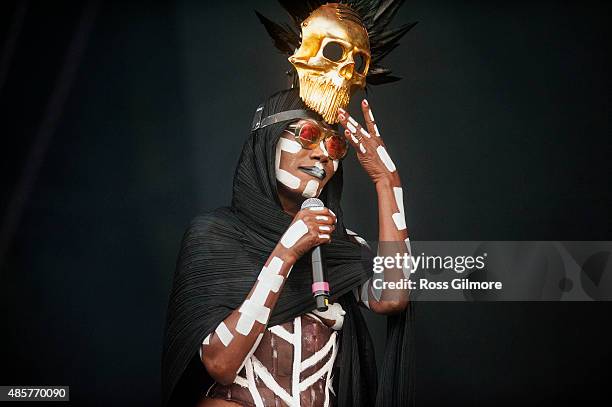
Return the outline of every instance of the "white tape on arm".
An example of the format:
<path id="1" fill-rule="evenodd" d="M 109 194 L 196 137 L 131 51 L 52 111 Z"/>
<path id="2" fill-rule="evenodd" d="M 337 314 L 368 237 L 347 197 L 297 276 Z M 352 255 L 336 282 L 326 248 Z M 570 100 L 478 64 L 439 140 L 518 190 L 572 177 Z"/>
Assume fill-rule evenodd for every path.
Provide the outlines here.
<path id="1" fill-rule="evenodd" d="M 224 322 L 221 322 L 217 327 L 215 331 L 215 332 L 217 336 L 223 344 L 223 345 L 227 347 L 230 344 L 234 337 L 227 327 Z"/>
<path id="2" fill-rule="evenodd" d="M 398 230 L 402 230 L 406 229 L 406 228 L 403 199 L 403 191 L 401 187 L 393 187 L 393 190 L 397 206 L 398 206 L 399 212 L 392 215 L 393 220 Z"/>
<path id="3" fill-rule="evenodd" d="M 394 172 L 396 169 L 395 165 L 391 159 L 384 146 L 379 146 L 376 150 L 380 158 L 386 167 L 390 172 Z"/>
<path id="4" fill-rule="evenodd" d="M 296 222 L 290 226 L 281 239 L 281 243 L 285 248 L 289 248 L 293 247 L 298 240 L 308 232 L 308 228 L 304 222 L 301 219 Z"/>

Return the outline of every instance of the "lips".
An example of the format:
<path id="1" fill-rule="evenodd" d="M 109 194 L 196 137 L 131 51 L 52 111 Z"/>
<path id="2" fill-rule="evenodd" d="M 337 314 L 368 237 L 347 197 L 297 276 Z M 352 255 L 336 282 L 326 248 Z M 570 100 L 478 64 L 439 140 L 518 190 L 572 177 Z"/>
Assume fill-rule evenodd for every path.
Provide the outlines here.
<path id="1" fill-rule="evenodd" d="M 308 174 L 321 180 L 325 178 L 326 174 L 325 170 L 314 166 L 299 166 L 298 169 Z"/>

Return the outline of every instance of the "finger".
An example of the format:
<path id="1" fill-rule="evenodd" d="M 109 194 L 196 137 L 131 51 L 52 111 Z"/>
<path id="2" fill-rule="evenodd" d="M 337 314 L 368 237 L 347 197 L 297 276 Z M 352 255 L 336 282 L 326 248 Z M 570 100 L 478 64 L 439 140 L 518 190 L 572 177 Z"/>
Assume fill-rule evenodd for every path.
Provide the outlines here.
<path id="1" fill-rule="evenodd" d="M 368 132 L 377 136 L 380 137 L 380 133 L 379 133 L 377 125 L 375 121 L 371 107 L 366 99 L 363 99 L 362 104 L 361 102 L 361 107 Z"/>
<path id="2" fill-rule="evenodd" d="M 331 209 L 321 206 L 317 206 L 319 207 L 309 207 L 308 210 L 312 211 L 310 212 L 315 212 L 316 215 L 320 215 L 329 216 L 333 217 L 335 222 L 337 219 L 336 215 Z"/>
<path id="3" fill-rule="evenodd" d="M 345 137 L 353 146 L 356 150 L 363 154 L 367 153 L 365 138 L 371 138 L 369 134 L 343 109 L 339 107 L 339 120 L 342 125 L 346 129 L 344 132 Z"/>
<path id="4" fill-rule="evenodd" d="M 344 115 L 346 118 L 346 128 L 354 134 L 360 133 L 359 134 L 360 137 L 365 137 L 366 139 L 370 139 L 371 137 L 369 133 L 347 112 L 345 112 Z"/>
<path id="5" fill-rule="evenodd" d="M 314 217 L 314 221 L 319 225 L 334 225 L 336 222 L 336 218 L 332 216 L 321 215 L 317 215 Z"/>
<path id="6" fill-rule="evenodd" d="M 319 244 L 325 244 L 330 242 L 331 240 L 331 234 L 321 233 L 318 235 L 319 240 Z"/>
<path id="7" fill-rule="evenodd" d="M 333 224 L 331 225 L 319 225 L 318 228 L 319 234 L 331 234 L 335 228 Z"/>
<path id="8" fill-rule="evenodd" d="M 341 123 L 351 134 L 354 138 L 356 135 L 356 143 L 364 143 L 364 147 L 369 144 L 372 139 L 371 135 L 347 112 L 343 109 L 339 108 L 340 113 L 339 118 Z M 355 142 L 355 140 L 351 141 Z"/>

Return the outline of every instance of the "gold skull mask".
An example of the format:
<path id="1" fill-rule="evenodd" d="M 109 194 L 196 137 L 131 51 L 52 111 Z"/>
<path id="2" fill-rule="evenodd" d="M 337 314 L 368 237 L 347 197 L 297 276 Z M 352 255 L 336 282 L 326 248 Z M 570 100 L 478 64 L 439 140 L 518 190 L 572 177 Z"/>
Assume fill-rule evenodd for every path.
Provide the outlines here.
<path id="1" fill-rule="evenodd" d="M 288 59 L 296 68 L 299 77 L 300 97 L 308 107 L 319 113 L 328 124 L 338 123 L 337 112 L 338 107 L 347 108 L 351 94 L 357 89 L 364 89 L 371 57 L 369 41 L 367 32 L 356 13 L 344 4 L 329 3 L 317 8 L 301 23 L 301 47 Z"/>

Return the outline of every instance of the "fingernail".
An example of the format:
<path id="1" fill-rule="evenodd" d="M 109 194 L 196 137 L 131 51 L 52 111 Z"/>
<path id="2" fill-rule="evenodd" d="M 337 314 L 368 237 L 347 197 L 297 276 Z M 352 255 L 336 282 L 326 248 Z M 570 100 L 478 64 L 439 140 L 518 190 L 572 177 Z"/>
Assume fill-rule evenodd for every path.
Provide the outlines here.
<path id="1" fill-rule="evenodd" d="M 339 116 L 338 116 L 340 121 L 344 121 L 345 120 L 345 116 L 343 114 L 339 114 Z"/>
<path id="2" fill-rule="evenodd" d="M 365 99 L 363 99 L 363 104 L 364 106 L 368 106 L 368 101 Z"/>
<path id="3" fill-rule="evenodd" d="M 346 112 L 343 108 L 339 107 L 341 108 L 338 108 L 338 111 L 343 114 Z"/>
<path id="4" fill-rule="evenodd" d="M 324 209 L 324 207 L 320 206 L 318 207 L 310 207 L 309 210 L 314 211 L 323 211 Z"/>

